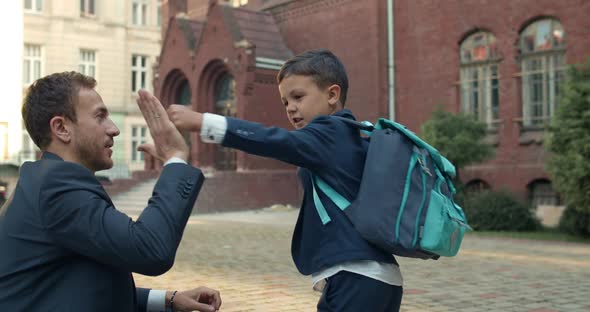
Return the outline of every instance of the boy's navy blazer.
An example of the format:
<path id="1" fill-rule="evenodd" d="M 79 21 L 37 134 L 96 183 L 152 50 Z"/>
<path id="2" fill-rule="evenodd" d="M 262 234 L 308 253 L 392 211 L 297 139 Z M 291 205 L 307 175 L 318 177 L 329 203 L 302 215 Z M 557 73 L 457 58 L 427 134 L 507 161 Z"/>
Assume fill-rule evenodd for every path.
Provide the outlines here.
<path id="1" fill-rule="evenodd" d="M 182 234 L 204 178 L 200 170 L 184 164 L 169 164 L 164 167 L 147 206 L 135 222 L 114 207 L 111 200 L 91 171 L 80 165 L 64 161 L 56 155 L 46 152 L 40 161 L 26 163 L 21 167 L 19 179 L 12 197 L 0 211 L 0 311 L 145 311 L 149 289 L 135 288 L 132 272 L 148 275 L 159 275 L 171 268 Z"/>
<path id="2" fill-rule="evenodd" d="M 359 130 L 332 116 L 318 116 L 302 129 L 291 131 L 276 127 L 265 127 L 259 124 L 234 118 L 227 118 L 227 129 L 222 145 L 234 148 L 253 154 L 277 159 L 300 167 L 299 175 L 304 191 L 304 196 L 292 242 L 292 256 L 297 267 L 302 274 L 308 275 L 342 262 L 360 260 L 372 260 L 391 263 L 396 263 L 392 255 L 381 251 L 362 238 L 354 228 L 344 213 L 327 197 L 318 189 L 318 193 L 332 221 L 323 226 L 314 204 L 312 194 L 312 181 L 311 174 L 317 175 L 343 196 L 351 202 L 356 198 L 360 185 L 369 141 L 361 136 Z M 350 110 L 344 109 L 332 115 L 355 120 Z"/>

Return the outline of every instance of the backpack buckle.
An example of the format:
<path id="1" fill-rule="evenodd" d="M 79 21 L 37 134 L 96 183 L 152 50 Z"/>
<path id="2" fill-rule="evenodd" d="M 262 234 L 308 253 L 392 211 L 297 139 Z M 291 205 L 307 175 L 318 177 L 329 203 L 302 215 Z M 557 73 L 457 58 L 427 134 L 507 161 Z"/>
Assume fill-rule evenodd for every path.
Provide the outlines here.
<path id="1" fill-rule="evenodd" d="M 417 159 L 419 164 L 424 172 L 431 177 L 434 175 L 432 173 L 426 164 L 425 158 L 425 157 L 422 153 L 418 159 Z"/>

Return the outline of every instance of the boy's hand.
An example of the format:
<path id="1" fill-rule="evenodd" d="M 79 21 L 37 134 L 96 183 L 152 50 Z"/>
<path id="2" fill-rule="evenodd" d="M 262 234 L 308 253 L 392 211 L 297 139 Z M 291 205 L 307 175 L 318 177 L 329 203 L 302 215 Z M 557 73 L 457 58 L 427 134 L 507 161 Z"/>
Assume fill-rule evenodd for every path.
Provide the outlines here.
<path id="1" fill-rule="evenodd" d="M 145 119 L 151 135 L 154 141 L 154 149 L 150 151 L 156 154 L 159 159 L 167 160 L 173 157 L 178 157 L 184 160 L 188 160 L 189 149 L 183 137 L 173 124 L 169 119 L 166 112 L 158 99 L 145 90 L 138 90 L 138 96 L 137 103 Z"/>
<path id="2" fill-rule="evenodd" d="M 190 107 L 184 105 L 172 104 L 167 110 L 168 115 L 170 119 L 174 124 L 179 131 L 200 131 L 202 126 L 203 114 L 194 111 L 190 109 Z"/>

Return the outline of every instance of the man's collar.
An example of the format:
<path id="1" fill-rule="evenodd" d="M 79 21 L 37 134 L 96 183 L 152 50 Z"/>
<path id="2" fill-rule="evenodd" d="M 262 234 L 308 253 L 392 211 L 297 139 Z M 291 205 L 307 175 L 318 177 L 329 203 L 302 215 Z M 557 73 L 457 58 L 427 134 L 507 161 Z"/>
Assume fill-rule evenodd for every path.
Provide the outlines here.
<path id="1" fill-rule="evenodd" d="M 64 160 L 61 157 L 55 154 L 50 152 L 44 151 L 42 155 L 41 159 L 61 160 Z"/>

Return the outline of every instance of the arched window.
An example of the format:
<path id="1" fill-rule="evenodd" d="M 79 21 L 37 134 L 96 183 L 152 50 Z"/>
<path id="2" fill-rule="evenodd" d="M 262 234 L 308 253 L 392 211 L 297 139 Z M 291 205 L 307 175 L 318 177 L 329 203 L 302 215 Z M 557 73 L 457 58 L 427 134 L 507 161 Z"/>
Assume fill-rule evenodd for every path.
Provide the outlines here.
<path id="1" fill-rule="evenodd" d="M 190 86 L 187 80 L 184 80 L 180 85 L 177 91 L 174 104 L 178 104 L 189 105 L 190 107 L 191 101 L 191 93 Z"/>
<path id="2" fill-rule="evenodd" d="M 465 193 L 471 193 L 469 194 L 482 192 L 490 189 L 490 187 L 488 183 L 482 180 L 476 179 L 478 180 L 472 180 L 465 185 Z"/>
<path id="3" fill-rule="evenodd" d="M 460 52 L 461 68 L 460 72 L 461 98 L 461 107 L 462 111 L 473 116 L 478 120 L 488 125 L 488 128 L 493 128 L 496 120 L 499 120 L 499 83 L 498 66 L 500 59 L 496 43 L 496 39 L 494 35 L 488 32 L 483 31 L 479 31 L 467 37 L 460 45 Z"/>
<path id="4" fill-rule="evenodd" d="M 221 115 L 232 117 L 235 117 L 236 113 L 235 88 L 235 80 L 229 73 L 225 73 L 216 80 L 215 87 L 214 97 L 215 113 Z M 234 149 L 227 148 L 220 145 L 216 145 L 215 160 L 215 168 L 219 170 L 236 170 L 236 153 Z"/>
<path id="5" fill-rule="evenodd" d="M 521 55 L 523 119 L 524 126 L 544 125 L 553 114 L 558 104 L 561 91 L 561 86 L 564 79 L 565 59 L 565 33 L 562 26 L 556 19 L 543 19 L 534 22 L 525 28 L 521 34 L 519 43 Z"/>
<path id="6" fill-rule="evenodd" d="M 536 180 L 530 183 L 528 187 L 529 191 L 529 199 L 532 207 L 535 208 L 539 206 L 544 205 L 553 206 L 560 205 L 560 200 L 559 196 L 553 188 L 551 182 L 547 180 L 541 179 L 543 180 Z"/>
<path id="7" fill-rule="evenodd" d="M 190 85 L 188 80 L 184 80 L 179 86 L 176 91 L 174 104 L 180 104 L 191 107 L 191 94 Z M 189 131 L 183 131 L 182 134 L 188 146 L 190 151 L 192 144 L 191 139 L 191 135 Z M 191 153 L 188 154 L 191 155 Z"/>

